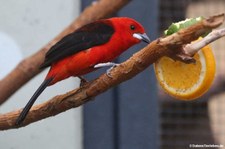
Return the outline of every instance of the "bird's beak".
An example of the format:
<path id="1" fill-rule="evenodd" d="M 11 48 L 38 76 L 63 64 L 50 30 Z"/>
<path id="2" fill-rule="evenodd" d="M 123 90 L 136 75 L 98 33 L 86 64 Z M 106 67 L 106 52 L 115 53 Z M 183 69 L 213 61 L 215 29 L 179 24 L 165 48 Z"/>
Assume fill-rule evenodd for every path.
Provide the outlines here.
<path id="1" fill-rule="evenodd" d="M 143 41 L 143 42 L 150 43 L 150 40 L 146 33 L 141 34 L 139 33 L 135 33 L 134 32 L 133 37 Z"/>

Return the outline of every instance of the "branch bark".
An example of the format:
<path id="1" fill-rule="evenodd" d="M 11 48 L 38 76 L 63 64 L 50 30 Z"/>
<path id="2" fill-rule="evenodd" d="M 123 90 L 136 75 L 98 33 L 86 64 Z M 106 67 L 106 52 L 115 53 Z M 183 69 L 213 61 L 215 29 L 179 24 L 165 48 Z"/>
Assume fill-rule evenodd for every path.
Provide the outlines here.
<path id="1" fill-rule="evenodd" d="M 214 41 L 224 36 L 225 36 L 225 28 L 223 28 L 221 29 L 215 30 L 208 34 L 207 36 L 200 40 L 194 43 L 188 44 L 184 47 L 184 50 L 186 54 L 192 56 L 200 50 L 200 49 Z"/>
<path id="2" fill-rule="evenodd" d="M 76 19 L 56 37 L 36 53 L 20 62 L 14 70 L 7 75 L 4 79 L 0 80 L 0 105 L 6 101 L 9 97 L 32 78 L 42 71 L 38 69 L 40 65 L 44 60 L 45 54 L 51 47 L 52 46 L 66 35 L 74 31 L 78 28 L 86 24 L 94 21 L 100 19 L 108 17 L 113 14 L 115 13 L 128 3 L 131 0 L 98 0 L 100 1 L 95 1 L 91 6 L 87 7 L 77 19 Z"/>
<path id="3" fill-rule="evenodd" d="M 80 88 L 76 89 L 65 94 L 54 97 L 46 102 L 42 104 L 35 106 L 31 109 L 24 122 L 21 126 L 15 126 L 15 122 L 20 113 L 22 109 L 4 114 L 0 116 L 0 130 L 4 130 L 14 128 L 22 127 L 39 120 L 55 115 L 72 108 L 77 107 L 89 101 L 94 97 L 104 92 L 112 87 L 132 78 L 141 72 L 158 59 L 163 56 L 167 55 L 171 53 L 177 54 L 179 51 L 173 49 L 182 49 L 181 47 L 185 44 L 189 43 L 210 30 L 210 29 L 215 28 L 222 24 L 224 18 L 224 14 L 214 16 L 204 20 L 188 28 L 182 30 L 170 36 L 162 38 L 157 39 L 135 54 L 130 58 L 126 61 L 122 63 L 111 71 L 111 77 L 108 77 L 105 73 L 98 78 L 86 84 Z"/>

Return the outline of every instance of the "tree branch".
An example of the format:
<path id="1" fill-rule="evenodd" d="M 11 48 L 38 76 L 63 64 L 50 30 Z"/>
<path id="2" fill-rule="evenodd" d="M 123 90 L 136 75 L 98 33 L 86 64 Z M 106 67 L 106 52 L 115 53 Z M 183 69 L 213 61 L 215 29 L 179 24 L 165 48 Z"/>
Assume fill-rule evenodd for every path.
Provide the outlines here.
<path id="1" fill-rule="evenodd" d="M 225 36 L 225 28 L 223 28 L 221 29 L 215 30 L 208 34 L 207 36 L 200 40 L 196 42 L 189 44 L 187 44 L 184 48 L 185 53 L 192 56 L 200 50 L 200 49 L 214 41 L 224 36 Z"/>
<path id="2" fill-rule="evenodd" d="M 167 55 L 171 52 L 175 54 L 179 51 L 173 49 L 180 49 L 185 44 L 189 43 L 210 30 L 217 27 L 222 24 L 224 18 L 224 14 L 221 15 L 213 16 L 198 23 L 188 28 L 182 30 L 170 36 L 163 38 L 157 39 L 135 54 L 130 58 L 126 61 L 122 63 L 111 71 L 111 77 L 108 77 L 105 73 L 98 78 L 86 84 L 80 88 L 76 89 L 65 94 L 57 96 L 46 102 L 42 104 L 35 106 L 31 109 L 24 122 L 21 126 L 15 126 L 15 121 L 19 115 L 22 109 L 4 114 L 0 116 L 0 130 L 4 130 L 14 128 L 22 127 L 39 120 L 55 115 L 72 108 L 77 107 L 89 101 L 94 97 L 104 92 L 112 87 L 132 78 L 145 69 L 151 64 L 161 57 Z"/>
<path id="3" fill-rule="evenodd" d="M 45 55 L 45 54 L 51 47 L 52 46 L 66 35 L 72 32 L 78 28 L 86 24 L 96 20 L 108 17 L 113 14 L 115 13 L 128 3 L 131 0 L 98 0 L 100 1 L 95 1 L 91 6 L 87 7 L 77 19 L 76 19 L 56 37 L 36 53 L 20 62 L 14 70 L 7 75 L 4 79 L 0 80 L 0 105 L 6 101 L 9 97 L 32 78 L 42 71 L 40 69 L 39 71 L 39 66 L 43 63 Z"/>

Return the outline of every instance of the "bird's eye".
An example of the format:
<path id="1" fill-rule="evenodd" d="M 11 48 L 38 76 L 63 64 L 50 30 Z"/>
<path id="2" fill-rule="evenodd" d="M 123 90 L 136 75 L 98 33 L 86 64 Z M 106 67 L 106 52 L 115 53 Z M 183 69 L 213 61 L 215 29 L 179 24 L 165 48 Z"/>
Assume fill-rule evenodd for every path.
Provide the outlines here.
<path id="1" fill-rule="evenodd" d="M 133 25 L 131 25 L 130 28 L 131 30 L 135 30 L 135 26 Z"/>

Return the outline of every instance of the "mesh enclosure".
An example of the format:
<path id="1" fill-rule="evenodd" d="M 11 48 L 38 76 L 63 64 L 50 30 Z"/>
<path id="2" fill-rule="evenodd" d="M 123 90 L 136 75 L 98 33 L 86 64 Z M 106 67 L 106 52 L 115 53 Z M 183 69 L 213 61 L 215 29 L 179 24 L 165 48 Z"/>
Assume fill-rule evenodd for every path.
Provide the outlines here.
<path id="1" fill-rule="evenodd" d="M 189 144 L 216 144 L 225 146 L 225 86 L 225 64 L 225 39 L 223 38 L 211 44 L 217 62 L 217 66 L 216 77 L 214 81 L 213 85 L 206 95 L 198 100 L 188 102 L 175 100 L 165 94 L 163 91 L 159 90 L 160 114 L 160 149 L 178 149 L 189 148 Z M 160 21 L 160 29 L 161 33 L 173 22 L 179 21 L 189 17 L 194 17 L 203 16 L 205 17 L 225 12 L 225 0 L 160 0 Z"/>

